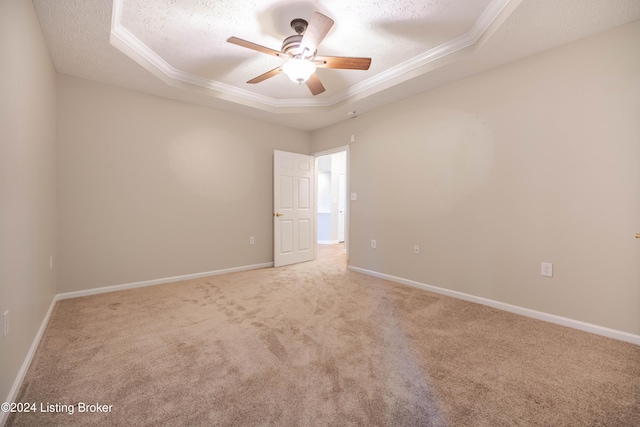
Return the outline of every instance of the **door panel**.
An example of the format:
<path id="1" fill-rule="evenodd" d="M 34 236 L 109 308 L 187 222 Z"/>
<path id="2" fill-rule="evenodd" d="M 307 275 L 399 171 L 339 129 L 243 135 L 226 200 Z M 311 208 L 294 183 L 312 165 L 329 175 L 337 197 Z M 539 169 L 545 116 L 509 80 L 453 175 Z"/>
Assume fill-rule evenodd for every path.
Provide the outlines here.
<path id="1" fill-rule="evenodd" d="M 294 245 L 293 244 L 293 221 L 289 220 L 281 220 L 280 225 L 281 253 L 286 254 L 292 253 Z"/>
<path id="2" fill-rule="evenodd" d="M 307 210 L 311 208 L 310 203 L 310 195 L 311 191 L 310 184 L 310 178 L 299 178 L 298 183 L 298 208 L 301 209 L 307 209 Z"/>
<path id="3" fill-rule="evenodd" d="M 280 185 L 281 197 L 280 195 L 281 207 L 283 209 L 293 209 L 293 181 L 291 176 L 280 176 Z"/>
<path id="4" fill-rule="evenodd" d="M 315 201 L 312 196 L 315 186 L 315 157 L 280 151 L 274 151 L 274 266 L 279 266 L 313 260 L 315 256 L 315 206 Z"/>
<path id="5" fill-rule="evenodd" d="M 311 234 L 311 228 L 309 220 L 299 220 L 299 238 L 298 247 L 300 251 L 311 251 L 311 242 L 310 238 Z"/>

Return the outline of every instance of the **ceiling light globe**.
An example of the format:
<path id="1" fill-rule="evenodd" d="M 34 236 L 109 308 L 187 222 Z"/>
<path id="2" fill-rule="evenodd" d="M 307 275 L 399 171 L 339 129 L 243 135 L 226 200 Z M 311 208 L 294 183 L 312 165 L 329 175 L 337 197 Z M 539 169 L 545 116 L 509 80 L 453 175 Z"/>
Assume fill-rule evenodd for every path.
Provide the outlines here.
<path id="1" fill-rule="evenodd" d="M 295 83 L 301 84 L 307 81 L 311 75 L 315 73 L 316 67 L 314 63 L 308 60 L 296 58 L 292 58 L 282 65 L 282 71 Z"/>

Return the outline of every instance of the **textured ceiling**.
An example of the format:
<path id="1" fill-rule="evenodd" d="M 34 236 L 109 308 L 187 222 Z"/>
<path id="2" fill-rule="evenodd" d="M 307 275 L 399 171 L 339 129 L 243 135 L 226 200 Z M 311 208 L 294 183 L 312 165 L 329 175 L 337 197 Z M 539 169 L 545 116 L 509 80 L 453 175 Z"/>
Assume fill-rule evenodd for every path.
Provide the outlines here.
<path id="1" fill-rule="evenodd" d="M 295 18 L 310 19 L 314 12 L 318 11 L 335 19 L 335 24 L 319 48 L 319 54 L 337 56 L 361 56 L 375 58 L 369 71 L 337 70 L 322 69 L 317 71 L 328 90 L 319 97 L 328 98 L 346 90 L 350 87 L 469 32 L 489 4 L 490 0 L 475 0 L 471 2 L 458 2 L 456 6 L 440 1 L 406 1 L 399 7 L 393 2 L 385 1 L 373 2 L 363 9 L 363 3 L 340 0 L 325 1 L 320 4 L 309 2 L 281 2 L 213 1 L 183 0 L 179 2 L 168 0 L 116 0 L 122 3 L 120 25 L 174 68 L 207 79 L 223 83 L 275 99 L 312 99 L 306 86 L 293 85 L 283 74 L 255 86 L 246 86 L 246 81 L 282 64 L 283 59 L 262 54 L 227 43 L 226 39 L 232 35 L 279 50 L 285 38 L 295 34 L 289 23 Z"/>
<path id="2" fill-rule="evenodd" d="M 363 112 L 428 89 L 640 18 L 640 0 L 405 0 L 392 2 L 380 0 L 274 1 L 216 0 L 98 0 L 33 0 L 55 66 L 58 72 L 166 97 L 236 112 L 302 129 L 312 130 L 346 119 L 349 111 Z M 317 73 L 327 91 L 314 97 L 305 85 L 297 85 L 281 74 L 255 85 L 248 85 L 246 81 L 282 64 L 285 60 L 228 43 L 225 39 L 234 36 L 280 51 L 283 39 L 294 34 L 289 22 L 295 18 L 310 19 L 314 12 L 322 12 L 336 22 L 318 48 L 319 55 L 372 57 L 370 70 L 318 69 Z"/>

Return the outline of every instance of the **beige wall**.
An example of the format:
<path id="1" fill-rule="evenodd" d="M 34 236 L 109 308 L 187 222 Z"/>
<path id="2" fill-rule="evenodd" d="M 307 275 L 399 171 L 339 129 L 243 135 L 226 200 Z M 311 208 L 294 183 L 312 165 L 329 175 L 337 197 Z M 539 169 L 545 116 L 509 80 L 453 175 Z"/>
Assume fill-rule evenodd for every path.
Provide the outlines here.
<path id="1" fill-rule="evenodd" d="M 274 149 L 309 154 L 310 134 L 236 115 L 60 75 L 58 79 L 59 243 L 60 262 L 58 293 L 67 292 L 273 262 L 272 220 L 272 161 Z M 249 245 L 249 236 L 255 236 L 255 245 Z"/>
<path id="2" fill-rule="evenodd" d="M 640 228 L 640 55 L 637 48 L 639 22 L 460 81 L 310 134 L 226 113 L 63 76 L 56 77 L 30 1 L 1 1 L 0 6 L 0 258 L 0 313 L 11 311 L 11 332 L 0 340 L 0 398 L 6 399 L 56 292 L 67 292 L 269 262 L 272 258 L 272 153 L 274 149 L 311 153 L 347 144 L 352 133 L 358 141 L 351 145 L 351 190 L 359 193 L 350 213 L 350 264 L 359 267 L 640 335 L 640 242 L 632 237 Z M 540 261 L 554 262 L 554 278 L 539 276 Z M 411 253 L 414 243 L 422 245 L 419 257 Z M 369 248 L 371 238 L 379 241 L 377 250 Z M 248 245 L 249 235 L 257 237 L 255 246 Z"/>
<path id="3" fill-rule="evenodd" d="M 0 314 L 10 310 L 10 334 L 3 338 L 0 319 L 0 403 L 9 398 L 9 393 L 56 292 L 55 269 L 49 269 L 49 258 L 56 255 L 56 195 L 55 172 L 56 96 L 55 74 L 31 1 L 0 1 Z"/>
<path id="4" fill-rule="evenodd" d="M 357 267 L 640 335 L 640 240 L 633 239 L 640 226 L 640 21 L 618 29 L 522 60 L 423 94 L 313 133 L 311 150 L 316 152 L 345 144 L 353 133 L 357 138 L 350 151 L 351 191 L 359 194 L 350 211 L 350 264 Z M 540 277 L 540 262 L 553 262 L 554 278 Z M 421 255 L 412 255 L 413 244 L 421 244 Z M 370 249 L 370 239 L 377 239 L 377 249 Z"/>

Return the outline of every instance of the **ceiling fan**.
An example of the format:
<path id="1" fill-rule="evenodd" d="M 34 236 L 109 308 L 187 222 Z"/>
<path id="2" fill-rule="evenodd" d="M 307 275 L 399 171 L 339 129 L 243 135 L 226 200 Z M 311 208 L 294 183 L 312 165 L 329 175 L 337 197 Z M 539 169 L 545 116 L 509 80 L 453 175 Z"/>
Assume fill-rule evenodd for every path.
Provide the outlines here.
<path id="1" fill-rule="evenodd" d="M 317 55 L 317 47 L 335 23 L 332 19 L 320 13 L 316 12 L 308 23 L 305 19 L 294 19 L 291 23 L 291 27 L 298 34 L 285 38 L 280 52 L 236 37 L 227 38 L 228 42 L 260 52 L 286 59 L 284 64 L 248 81 L 249 84 L 256 84 L 283 72 L 293 81 L 299 84 L 305 83 L 314 96 L 323 93 L 325 89 L 316 73 L 316 68 L 324 68 L 368 70 L 371 63 L 371 58 L 323 56 Z"/>

